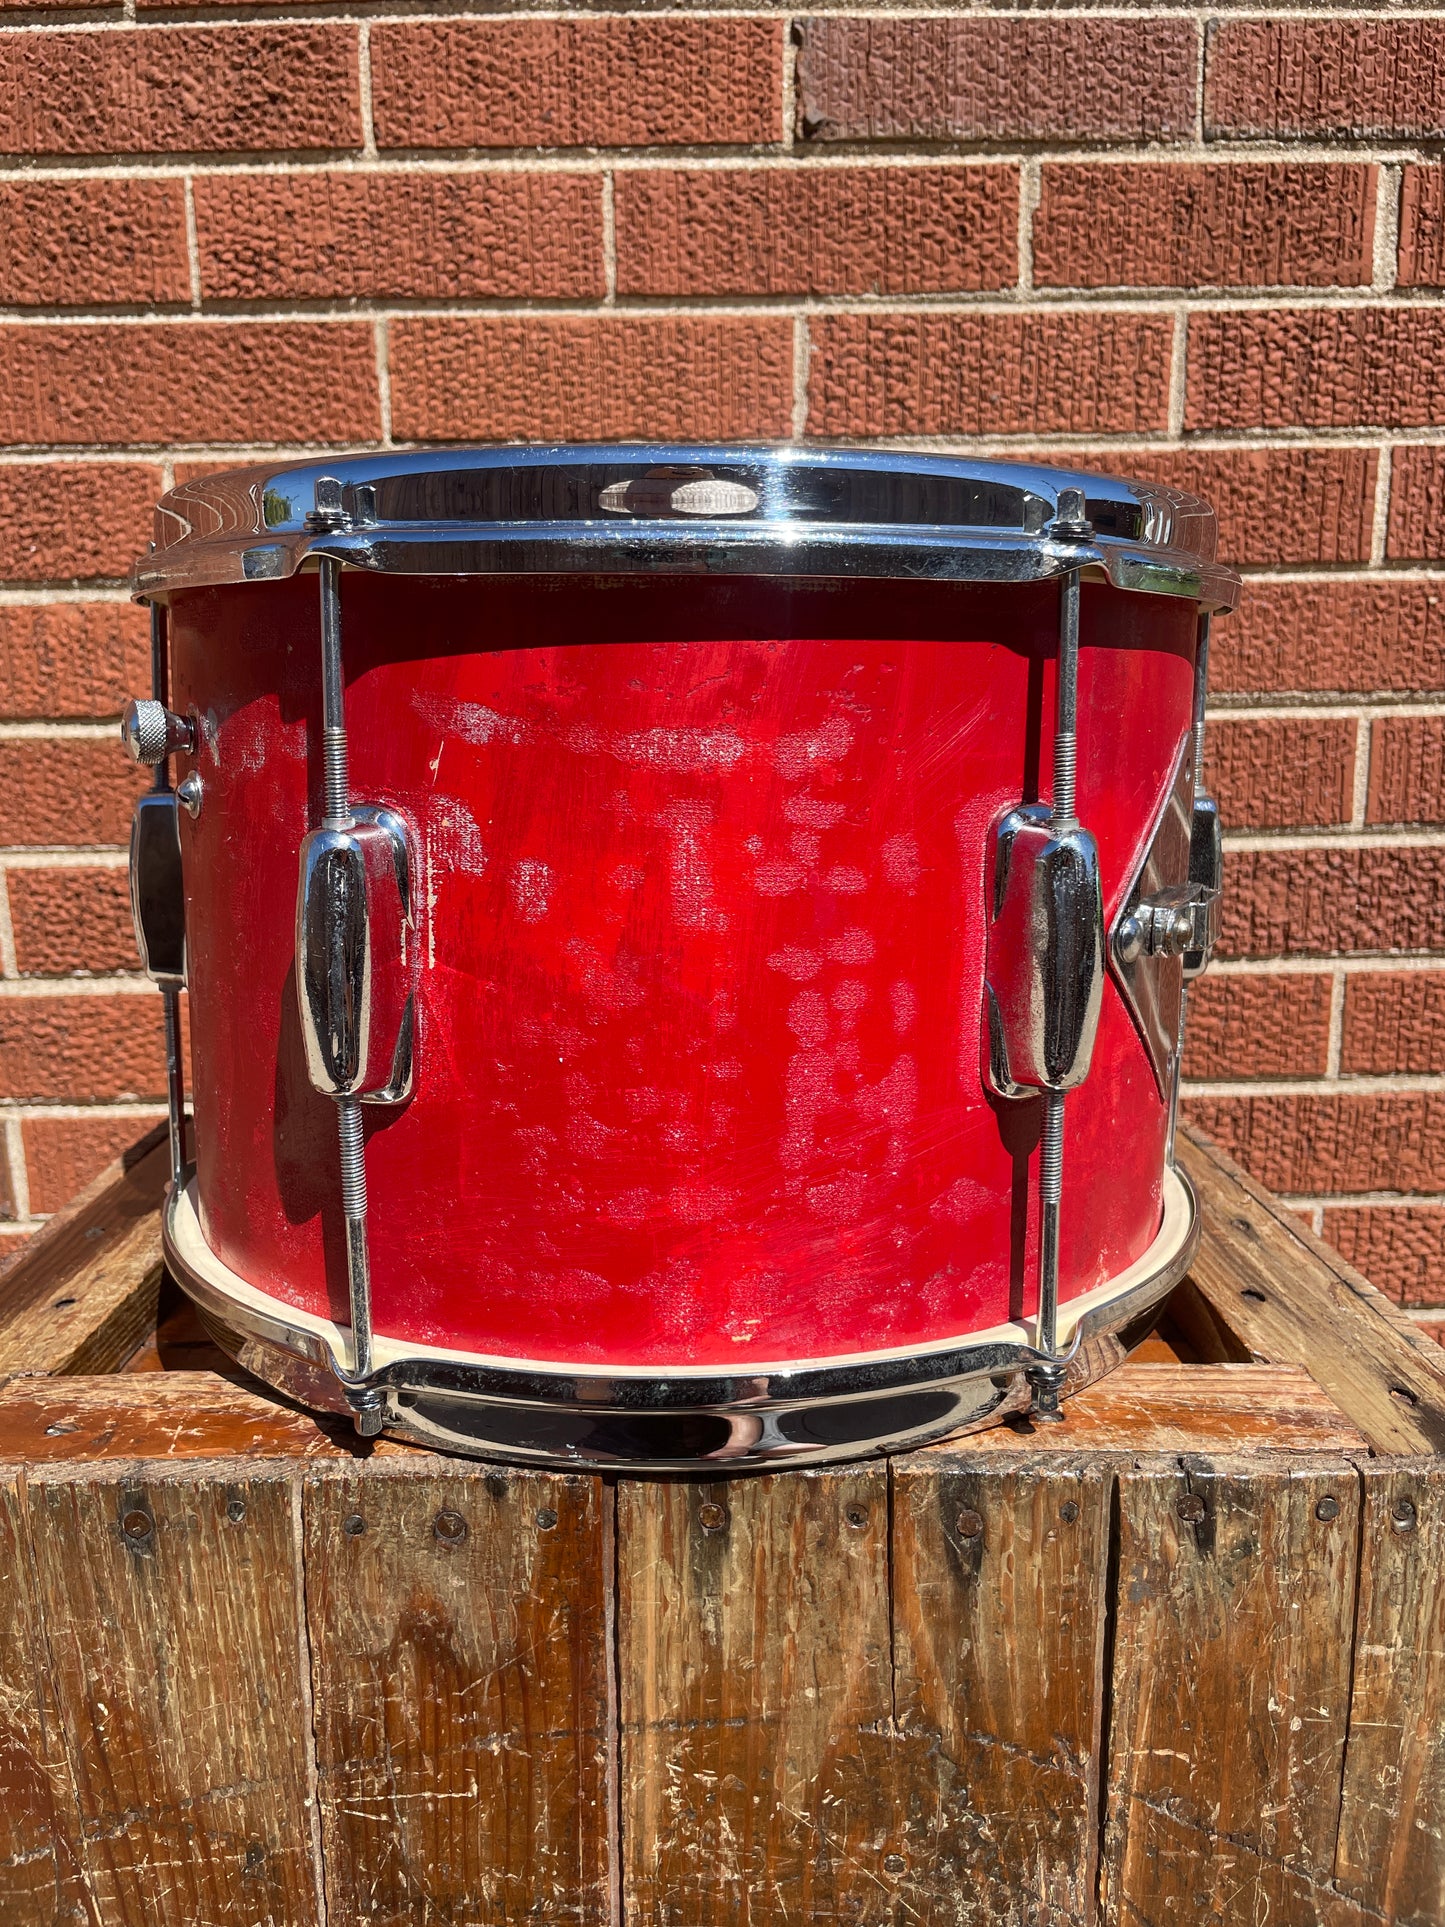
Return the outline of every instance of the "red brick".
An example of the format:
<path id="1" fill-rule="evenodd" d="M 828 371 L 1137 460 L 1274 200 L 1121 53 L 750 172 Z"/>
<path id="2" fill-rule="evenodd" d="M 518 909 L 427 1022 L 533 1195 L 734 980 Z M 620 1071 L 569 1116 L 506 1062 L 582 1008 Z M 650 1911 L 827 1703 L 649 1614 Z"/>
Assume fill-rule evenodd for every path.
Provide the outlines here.
<path id="1" fill-rule="evenodd" d="M 1286 718 L 1248 719 L 1220 716 L 1209 726 L 1206 768 L 1210 787 L 1218 797 L 1226 824 L 1234 831 L 1340 825 L 1349 821 L 1352 808 L 1357 728 L 1352 720 L 1333 718 Z"/>
<path id="2" fill-rule="evenodd" d="M 1433 824 L 1445 822 L 1445 717 L 1384 718 L 1373 723 L 1366 820 L 1372 824 Z"/>
<path id="3" fill-rule="evenodd" d="M 1018 170 L 1014 166 L 820 167 L 794 168 L 621 171 L 615 178 L 618 291 L 625 294 L 686 295 L 927 293 L 1010 287 L 1017 278 Z"/>
<path id="4" fill-rule="evenodd" d="M 809 381 L 809 432 L 824 436 L 1129 431 L 1166 426 L 1173 318 L 1160 314 L 1055 312 L 1040 314 L 830 314 L 814 320 Z"/>
<path id="5" fill-rule="evenodd" d="M 0 847 L 118 845 L 128 841 L 133 798 L 147 784 L 148 775 L 127 762 L 117 740 L 13 738 L 0 740 Z"/>
<path id="6" fill-rule="evenodd" d="M 1326 1071 L 1332 982 L 1326 973 L 1259 976 L 1224 976 L 1213 972 L 1192 985 L 1189 990 L 1185 1074 L 1190 1078 L 1211 1080 L 1318 1076 Z"/>
<path id="7" fill-rule="evenodd" d="M 185 231 L 184 188 L 180 180 L 88 179 L 82 182 L 12 182 L 0 184 L 0 283 L 8 305 L 71 307 L 189 302 L 191 290 Z"/>
<path id="8" fill-rule="evenodd" d="M 1387 549 L 1390 559 L 1445 560 L 1445 446 L 1413 445 L 1395 449 L 1392 462 Z"/>
<path id="9" fill-rule="evenodd" d="M 0 576 L 14 583 L 124 579 L 151 536 L 153 506 L 162 491 L 161 470 L 149 464 L 48 461 L 0 465 Z"/>
<path id="10" fill-rule="evenodd" d="M 1059 287 L 1338 286 L 1369 284 L 1371 275 L 1377 169 L 1364 165 L 1244 163 L 1211 164 L 1090 164 L 1045 165 L 1033 228 L 1034 284 Z"/>
<path id="11" fill-rule="evenodd" d="M 207 300 L 389 296 L 432 298 L 600 298 L 604 291 L 601 184 L 597 177 L 551 173 L 302 173 L 283 174 L 201 174 L 194 187 L 202 286 Z"/>
<path id="12" fill-rule="evenodd" d="M 161 999 L 148 993 L 53 994 L 0 997 L 0 1088 L 16 1099 L 69 1102 L 114 1101 L 163 1096 L 166 1084 Z"/>
<path id="13" fill-rule="evenodd" d="M 126 154 L 300 150 L 360 147 L 362 140 L 357 29 L 347 23 L 65 31 L 17 31 L 0 34 L 0 151 L 21 154 Z"/>
<path id="14" fill-rule="evenodd" d="M 15 868 L 8 872 L 9 898 L 18 968 L 22 976 L 119 973 L 137 971 L 139 963 L 131 917 L 127 872 L 123 868 L 96 865 L 43 869 Z"/>
<path id="15" fill-rule="evenodd" d="M 1313 581 L 1291 582 L 1254 578 L 1247 581 L 1238 612 L 1213 625 L 1211 687 L 1216 693 L 1429 693 L 1445 689 L 1445 582 L 1389 580 L 1345 581 L 1323 577 Z"/>
<path id="16" fill-rule="evenodd" d="M 1103 19 L 856 18 L 831 16 L 803 21 L 797 71 L 800 131 L 810 140 L 1138 140 L 1187 138 L 1194 130 L 1197 46 L 1192 22 Z"/>
<path id="17" fill-rule="evenodd" d="M 786 435 L 791 421 L 792 324 L 790 319 L 500 317 L 465 321 L 425 317 L 393 322 L 390 336 L 394 429 L 399 437 L 418 440 L 483 439 L 599 440 L 632 436 L 661 439 L 738 439 Z"/>
<path id="18" fill-rule="evenodd" d="M 118 715 L 127 697 L 149 691 L 149 622 L 145 611 L 130 603 L 88 603 L 0 604 L 0 716 L 7 718 L 79 718 Z"/>
<path id="19" fill-rule="evenodd" d="M 1206 133 L 1213 136 L 1434 137 L 1445 135 L 1445 23 L 1438 20 L 1368 20 L 1291 18 L 1210 23 L 1204 109 Z"/>
<path id="20" fill-rule="evenodd" d="M 1404 167 L 1401 189 L 1397 284 L 1403 287 L 1420 286 L 1437 288 L 1445 285 L 1445 169 L 1438 165 Z"/>
<path id="21" fill-rule="evenodd" d="M 1350 973 L 1346 980 L 1341 1065 L 1346 1072 L 1380 1075 L 1445 1072 L 1445 972 L 1408 971 Z"/>
<path id="22" fill-rule="evenodd" d="M 1428 426 L 1445 421 L 1445 309 L 1367 307 L 1330 310 L 1240 310 L 1194 315 L 1189 322 L 1186 427 L 1193 430 L 1263 427 Z"/>
<path id="23" fill-rule="evenodd" d="M 357 441 L 376 437 L 380 423 L 373 332 L 365 323 L 259 323 L 231 322 L 0 327 L 0 442 L 82 444 L 152 442 Z"/>
<path id="24" fill-rule="evenodd" d="M 1348 1206 L 1327 1208 L 1324 1214 L 1324 1238 L 1351 1264 L 1361 1271 L 1374 1286 L 1398 1303 L 1411 1307 L 1437 1307 L 1445 1304 L 1445 1207 L 1423 1206 Z M 1437 1328 L 1441 1342 L 1445 1342 L 1444 1322 Z"/>
<path id="25" fill-rule="evenodd" d="M 1230 850 L 1226 852 L 1221 952 L 1229 956 L 1315 956 L 1396 950 L 1445 950 L 1445 847 L 1344 846 L 1336 848 Z"/>
<path id="26" fill-rule="evenodd" d="M 1406 1193 L 1445 1190 L 1445 1093 L 1361 1093 L 1321 1094 L 1297 1092 L 1266 1096 L 1195 1097 L 1187 1100 L 1186 1114 L 1264 1186 L 1287 1193 L 1396 1191 Z"/>
<path id="27" fill-rule="evenodd" d="M 774 20 L 619 17 L 507 20 L 495 17 L 377 24 L 370 36 L 374 124 L 381 149 L 633 146 L 777 142 L 781 136 L 782 23 Z"/>
<path id="28" fill-rule="evenodd" d="M 1086 470 L 1153 481 L 1198 494 L 1213 506 L 1219 519 L 1219 556 L 1237 566 L 1366 560 L 1370 554 L 1378 460 L 1375 450 L 1360 448 L 1286 448 L 1160 449 L 1144 447 L 1071 453 L 1066 460 Z M 1058 455 L 1040 451 L 1037 460 L 1058 461 Z"/>
<path id="29" fill-rule="evenodd" d="M 60 1210 L 107 1165 L 154 1128 L 154 1120 L 143 1116 L 100 1115 L 95 1117 L 27 1118 L 21 1125 L 32 1213 L 45 1216 Z M 152 1018 L 159 1024 L 159 1010 L 151 1010 Z M 137 999 L 143 1006 L 149 1001 Z"/>

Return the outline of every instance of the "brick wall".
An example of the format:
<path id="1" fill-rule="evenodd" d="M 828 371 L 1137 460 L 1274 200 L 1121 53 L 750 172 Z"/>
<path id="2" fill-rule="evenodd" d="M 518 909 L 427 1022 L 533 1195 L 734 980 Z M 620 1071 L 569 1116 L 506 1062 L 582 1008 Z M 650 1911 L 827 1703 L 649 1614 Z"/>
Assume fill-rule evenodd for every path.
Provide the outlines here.
<path id="1" fill-rule="evenodd" d="M 146 674 L 144 623 L 121 586 L 155 495 L 177 476 L 267 451 L 463 438 L 661 436 L 898 438 L 977 450 L 1044 452 L 1200 487 L 1221 508 L 1225 552 L 1250 575 L 1243 613 L 1218 629 L 1211 767 L 1231 824 L 1225 958 L 1196 997 L 1190 1110 L 1392 1293 L 1414 1308 L 1445 1305 L 1445 174 L 1445 13 L 1382 8 L 1254 14 L 1185 4 L 792 14 L 776 8 L 434 13 L 373 0 L 354 6 L 76 0 L 62 12 L 1 0 L 0 223 L 0 1090 L 0 1213 L 15 1240 L 160 1109 L 159 1011 L 133 973 L 120 846 L 134 784 L 114 750 L 112 716 Z"/>

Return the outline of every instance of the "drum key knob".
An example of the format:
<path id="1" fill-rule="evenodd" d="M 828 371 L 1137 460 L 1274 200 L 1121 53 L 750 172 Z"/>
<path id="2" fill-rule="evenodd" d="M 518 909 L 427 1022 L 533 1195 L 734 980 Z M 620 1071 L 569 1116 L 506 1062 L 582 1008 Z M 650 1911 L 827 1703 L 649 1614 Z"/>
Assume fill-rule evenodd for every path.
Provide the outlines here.
<path id="1" fill-rule="evenodd" d="M 174 753 L 194 754 L 196 743 L 196 729 L 193 721 L 170 710 L 159 700 L 147 698 L 128 700 L 123 712 L 120 732 L 123 745 L 134 761 L 142 765 L 155 766 Z"/>

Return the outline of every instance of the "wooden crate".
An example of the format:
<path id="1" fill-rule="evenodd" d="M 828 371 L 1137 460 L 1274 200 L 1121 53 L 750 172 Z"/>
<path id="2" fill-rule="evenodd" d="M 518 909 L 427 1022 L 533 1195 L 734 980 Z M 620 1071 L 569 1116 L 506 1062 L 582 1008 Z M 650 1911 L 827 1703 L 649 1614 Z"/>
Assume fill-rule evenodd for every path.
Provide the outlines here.
<path id="1" fill-rule="evenodd" d="M 966 1927 L 970 1923 L 1329 1927 L 1445 1922 L 1445 1355 L 1221 1157 L 1191 1140 L 1181 1153 L 1203 1197 L 1204 1240 L 1195 1270 L 1140 1357 L 1070 1404 L 1063 1426 L 994 1432 L 882 1461 L 727 1480 L 606 1478 L 444 1459 L 386 1441 L 370 1449 L 259 1390 L 208 1348 L 162 1284 L 157 1209 L 165 1152 L 145 1147 L 99 1181 L 0 1277 L 0 1923 L 11 1927 L 252 1927 L 645 1923 L 650 1927 Z"/>

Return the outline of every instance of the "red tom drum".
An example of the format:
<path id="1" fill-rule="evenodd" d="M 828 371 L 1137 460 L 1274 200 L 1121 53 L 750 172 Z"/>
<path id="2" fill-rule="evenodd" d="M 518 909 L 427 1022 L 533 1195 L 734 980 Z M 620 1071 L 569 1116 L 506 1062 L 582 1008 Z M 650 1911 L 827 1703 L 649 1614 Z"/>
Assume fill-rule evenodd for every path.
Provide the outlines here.
<path id="1" fill-rule="evenodd" d="M 187 1143 L 175 1076 L 168 1259 L 220 1340 L 249 1368 L 308 1403 L 463 1452 L 598 1465 L 826 1459 L 917 1443 L 1032 1405 L 1040 1417 L 1117 1359 L 1189 1261 L 1197 1214 L 1171 1151 L 1186 980 L 1206 962 L 1217 920 L 1218 818 L 1197 777 L 1209 612 L 1232 606 L 1238 582 L 1214 561 L 1213 513 L 1177 491 L 1045 469 L 860 451 L 611 447 L 384 454 L 212 477 L 168 494 L 135 586 L 155 611 L 156 690 L 126 711 L 125 740 L 158 774 L 137 812 L 131 875 L 139 940 L 171 1013 L 188 987 L 194 1144 Z"/>

